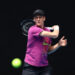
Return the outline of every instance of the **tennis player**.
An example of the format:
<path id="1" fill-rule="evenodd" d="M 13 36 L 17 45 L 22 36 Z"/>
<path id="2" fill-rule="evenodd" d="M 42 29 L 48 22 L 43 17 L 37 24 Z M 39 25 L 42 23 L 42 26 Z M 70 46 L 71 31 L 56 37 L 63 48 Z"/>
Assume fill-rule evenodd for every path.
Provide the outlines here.
<path id="1" fill-rule="evenodd" d="M 27 48 L 24 61 L 24 65 L 22 75 L 52 75 L 51 72 L 51 67 L 48 63 L 48 61 L 47 56 L 49 52 L 50 54 L 56 51 L 61 47 L 63 47 L 67 45 L 67 39 L 64 39 L 64 35 L 59 41 L 59 42 L 52 46 L 51 44 L 52 44 L 51 38 L 55 38 L 54 39 L 58 38 L 59 34 L 59 26 L 57 25 L 52 26 L 52 28 L 55 30 L 52 32 L 45 27 L 44 23 L 46 19 L 46 17 L 44 11 L 40 9 L 38 9 L 34 11 L 33 14 L 33 19 L 35 23 L 35 25 L 30 27 L 29 31 L 28 32 L 28 37 Z"/>

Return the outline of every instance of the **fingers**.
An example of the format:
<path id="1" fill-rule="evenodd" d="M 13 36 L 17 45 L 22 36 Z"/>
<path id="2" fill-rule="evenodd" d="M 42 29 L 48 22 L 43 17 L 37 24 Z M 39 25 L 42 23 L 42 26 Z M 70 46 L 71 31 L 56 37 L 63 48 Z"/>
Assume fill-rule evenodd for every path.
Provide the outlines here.
<path id="1" fill-rule="evenodd" d="M 67 38 L 65 41 L 65 47 L 67 44 Z"/>
<path id="2" fill-rule="evenodd" d="M 66 42 L 67 42 L 67 39 L 63 39 L 66 37 L 64 36 L 60 39 L 62 40 Z"/>
<path id="3" fill-rule="evenodd" d="M 66 46 L 67 44 L 67 39 L 61 41 L 61 46 Z"/>
<path id="4" fill-rule="evenodd" d="M 67 39 L 64 40 L 67 41 Z"/>
<path id="5" fill-rule="evenodd" d="M 67 44 L 67 39 L 63 40 L 66 46 Z"/>
<path id="6" fill-rule="evenodd" d="M 60 40 L 62 40 L 66 37 L 64 35 Z"/>
<path id="7" fill-rule="evenodd" d="M 64 39 L 66 37 L 64 36 L 60 39 Z"/>

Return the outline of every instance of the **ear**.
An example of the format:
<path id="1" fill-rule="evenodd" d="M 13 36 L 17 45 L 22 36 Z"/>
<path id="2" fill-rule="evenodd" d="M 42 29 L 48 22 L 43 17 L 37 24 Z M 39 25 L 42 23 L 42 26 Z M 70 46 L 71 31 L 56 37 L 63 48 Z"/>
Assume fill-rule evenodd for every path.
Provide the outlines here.
<path id="1" fill-rule="evenodd" d="M 34 17 L 33 20 L 34 21 L 35 21 Z"/>
<path id="2" fill-rule="evenodd" d="M 44 15 L 44 20 L 45 22 L 46 18 Z"/>

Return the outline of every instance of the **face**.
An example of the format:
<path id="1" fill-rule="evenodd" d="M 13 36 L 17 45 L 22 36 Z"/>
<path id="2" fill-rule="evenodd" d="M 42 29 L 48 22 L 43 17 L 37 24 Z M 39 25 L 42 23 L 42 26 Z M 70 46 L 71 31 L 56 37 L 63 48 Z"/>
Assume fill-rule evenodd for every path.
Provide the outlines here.
<path id="1" fill-rule="evenodd" d="M 37 26 L 42 27 L 44 26 L 45 16 L 35 16 L 37 17 L 33 17 L 35 18 L 33 19 L 35 23 Z"/>

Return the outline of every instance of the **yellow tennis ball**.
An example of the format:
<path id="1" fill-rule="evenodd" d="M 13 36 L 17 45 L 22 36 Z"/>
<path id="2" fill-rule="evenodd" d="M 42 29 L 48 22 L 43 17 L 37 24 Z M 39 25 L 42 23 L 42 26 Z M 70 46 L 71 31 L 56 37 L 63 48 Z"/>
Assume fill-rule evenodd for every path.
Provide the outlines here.
<path id="1" fill-rule="evenodd" d="M 17 58 L 14 58 L 11 62 L 12 67 L 17 68 L 21 67 L 22 63 L 21 59 Z"/>

